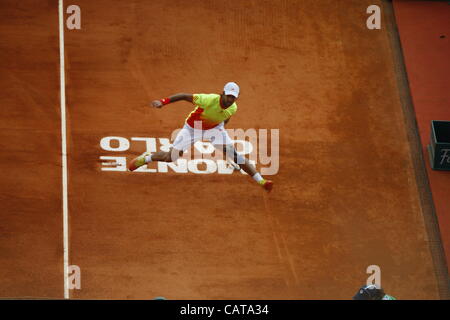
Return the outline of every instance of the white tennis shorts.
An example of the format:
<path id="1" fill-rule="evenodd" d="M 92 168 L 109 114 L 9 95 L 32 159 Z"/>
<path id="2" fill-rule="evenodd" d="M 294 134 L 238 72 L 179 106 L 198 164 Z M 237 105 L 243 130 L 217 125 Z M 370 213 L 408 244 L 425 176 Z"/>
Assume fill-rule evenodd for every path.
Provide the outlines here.
<path id="1" fill-rule="evenodd" d="M 210 141 L 214 145 L 232 145 L 233 143 L 227 132 L 224 127 L 224 123 L 223 122 L 213 128 L 206 130 L 195 129 L 186 123 L 183 127 L 178 133 L 175 139 L 173 144 L 173 148 L 181 151 L 185 151 L 192 145 L 196 142 L 201 140 Z"/>

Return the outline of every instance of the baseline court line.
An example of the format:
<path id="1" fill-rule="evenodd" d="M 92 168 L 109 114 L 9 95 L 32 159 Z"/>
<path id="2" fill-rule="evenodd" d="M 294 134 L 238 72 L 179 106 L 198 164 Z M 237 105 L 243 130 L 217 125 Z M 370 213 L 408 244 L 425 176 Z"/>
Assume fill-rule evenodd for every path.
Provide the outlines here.
<path id="1" fill-rule="evenodd" d="M 63 228 L 64 272 L 64 298 L 69 300 L 69 287 L 68 270 L 69 264 L 68 245 L 69 247 L 68 238 L 68 190 L 67 163 L 66 125 L 66 107 L 65 84 L 65 74 L 64 51 L 64 23 L 63 0 L 59 0 L 59 36 L 60 58 L 60 91 L 61 123 L 62 154 L 62 183 L 63 205 Z"/>

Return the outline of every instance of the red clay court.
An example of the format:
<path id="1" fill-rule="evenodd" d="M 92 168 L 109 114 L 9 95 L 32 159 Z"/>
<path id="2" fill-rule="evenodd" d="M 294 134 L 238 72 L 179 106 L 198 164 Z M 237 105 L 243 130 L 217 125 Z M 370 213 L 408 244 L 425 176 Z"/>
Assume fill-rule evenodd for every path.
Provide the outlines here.
<path id="1" fill-rule="evenodd" d="M 68 17 L 66 0 L 59 15 L 59 1 L 3 0 L 0 5 L 0 107 L 2 177 L 0 187 L 0 298 L 151 299 L 160 295 L 169 299 L 350 299 L 369 276 L 368 266 L 380 267 L 382 288 L 398 299 L 449 299 L 450 220 L 450 172 L 431 170 L 427 151 L 431 120 L 450 120 L 449 85 L 450 6 L 447 1 L 321 0 L 251 0 L 136 1 L 76 0 L 81 12 L 81 29 L 69 29 L 64 25 Z M 126 171 L 127 162 L 147 149 L 155 151 L 170 147 L 172 131 L 180 128 L 193 106 L 183 101 L 154 110 L 149 102 L 177 93 L 220 93 L 226 81 L 236 81 L 241 89 L 237 111 L 226 128 L 278 133 L 279 147 L 279 165 L 275 174 L 266 175 L 275 183 L 272 193 L 265 193 L 250 177 L 228 169 L 219 159 L 201 162 L 188 160 L 172 166 L 153 163 L 139 173 Z M 368 6 L 377 5 L 381 10 L 381 29 L 367 29 Z M 69 289 L 66 267 L 79 266 L 81 273 L 81 289 Z M 257 157 L 257 170 L 270 167 Z M 268 150 L 276 154 L 273 144 Z"/>

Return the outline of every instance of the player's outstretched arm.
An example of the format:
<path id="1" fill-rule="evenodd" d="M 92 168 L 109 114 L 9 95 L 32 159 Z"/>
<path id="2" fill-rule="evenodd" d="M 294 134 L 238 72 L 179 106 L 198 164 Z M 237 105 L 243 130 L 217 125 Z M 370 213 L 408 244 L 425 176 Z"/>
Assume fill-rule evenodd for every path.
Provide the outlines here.
<path id="1" fill-rule="evenodd" d="M 164 105 L 178 101 L 183 100 L 193 103 L 193 95 L 191 94 L 182 93 L 178 93 L 167 98 L 159 99 L 161 100 L 156 100 L 152 101 L 152 106 L 156 108 L 160 108 Z"/>

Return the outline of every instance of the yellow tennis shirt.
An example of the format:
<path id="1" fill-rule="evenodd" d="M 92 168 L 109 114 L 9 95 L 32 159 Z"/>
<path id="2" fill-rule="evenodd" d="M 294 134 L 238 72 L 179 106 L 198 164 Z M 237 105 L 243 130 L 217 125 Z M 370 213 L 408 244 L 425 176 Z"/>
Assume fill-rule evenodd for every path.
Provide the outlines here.
<path id="1" fill-rule="evenodd" d="M 195 121 L 202 121 L 202 130 L 207 130 L 215 127 L 222 122 L 226 120 L 236 113 L 238 104 L 234 103 L 227 108 L 224 108 L 221 103 L 220 94 L 193 94 L 193 104 L 197 107 L 189 115 L 186 119 L 186 123 L 194 129 Z"/>

